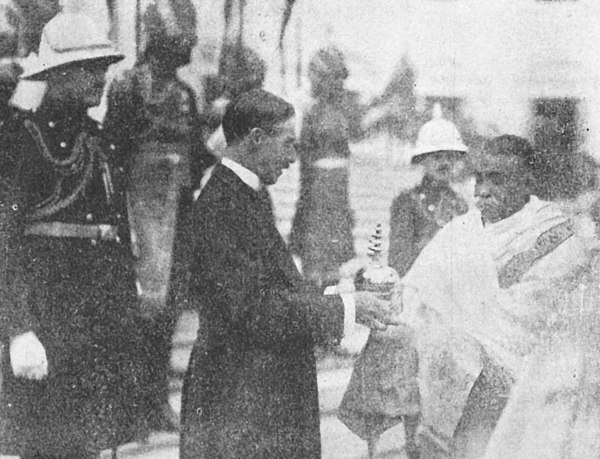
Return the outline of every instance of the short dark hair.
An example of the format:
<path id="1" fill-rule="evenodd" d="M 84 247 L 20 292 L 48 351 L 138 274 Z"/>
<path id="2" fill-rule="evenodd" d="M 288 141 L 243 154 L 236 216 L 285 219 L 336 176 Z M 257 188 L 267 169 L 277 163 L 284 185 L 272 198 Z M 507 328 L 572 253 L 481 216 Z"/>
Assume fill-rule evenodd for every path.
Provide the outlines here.
<path id="1" fill-rule="evenodd" d="M 521 158 L 530 171 L 534 171 L 536 164 L 536 157 L 537 157 L 535 149 L 527 139 L 514 135 L 505 134 L 505 135 L 498 136 L 486 141 L 483 147 L 483 151 L 492 155 L 509 156 L 515 156 Z"/>
<path id="2" fill-rule="evenodd" d="M 244 93 L 235 99 L 227 106 L 225 114 L 222 121 L 223 131 L 227 144 L 231 145 L 241 140 L 255 128 L 260 128 L 268 132 L 272 130 L 276 125 L 284 122 L 291 118 L 295 115 L 295 111 L 292 105 L 281 98 L 261 89 L 255 89 Z"/>

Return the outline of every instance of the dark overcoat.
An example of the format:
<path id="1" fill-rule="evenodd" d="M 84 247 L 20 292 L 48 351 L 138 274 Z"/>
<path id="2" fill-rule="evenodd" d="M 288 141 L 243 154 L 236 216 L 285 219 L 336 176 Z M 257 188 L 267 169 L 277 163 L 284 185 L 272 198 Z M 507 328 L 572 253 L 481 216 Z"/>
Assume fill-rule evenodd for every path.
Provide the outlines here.
<path id="1" fill-rule="evenodd" d="M 95 124 L 82 112 L 40 110 L 36 115 L 15 117 L 14 125 L 2 138 L 2 167 L 0 171 L 0 261 L 0 333 L 6 351 L 11 338 L 25 331 L 33 330 L 46 349 L 49 367 L 46 379 L 34 381 L 14 377 L 9 360 L 9 352 L 3 352 L 2 367 L 3 380 L 0 410 L 2 421 L 1 441 L 3 453 L 40 454 L 60 457 L 68 453 L 85 455 L 133 439 L 139 419 L 137 394 L 147 375 L 147 366 L 139 345 L 135 276 L 129 238 L 123 181 L 125 172 L 120 158 L 110 157 L 110 148 L 104 150 Z M 56 223 L 78 225 L 111 225 L 118 229 L 118 237 L 110 240 L 55 235 L 27 234 L 27 228 L 36 223 Z"/>
<path id="2" fill-rule="evenodd" d="M 190 293 L 199 308 L 200 327 L 184 384 L 182 410 L 181 458 L 320 458 L 319 410 L 314 348 L 316 342 L 335 342 L 341 337 L 343 326 L 343 304 L 338 297 L 324 297 L 301 277 L 275 225 L 268 199 L 245 184 L 228 168 L 218 165 L 191 212 L 196 237 L 188 248 L 192 256 L 190 274 Z"/>

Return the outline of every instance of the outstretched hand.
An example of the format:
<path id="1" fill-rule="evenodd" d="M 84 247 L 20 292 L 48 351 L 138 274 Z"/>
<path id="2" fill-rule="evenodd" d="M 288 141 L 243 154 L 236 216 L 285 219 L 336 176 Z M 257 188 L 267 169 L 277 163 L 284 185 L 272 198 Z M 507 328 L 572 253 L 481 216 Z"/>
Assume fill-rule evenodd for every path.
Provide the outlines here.
<path id="1" fill-rule="evenodd" d="M 48 373 L 48 363 L 45 348 L 34 333 L 30 331 L 17 336 L 11 339 L 10 344 L 10 357 L 12 369 L 15 376 L 36 380 L 43 379 Z"/>
<path id="2" fill-rule="evenodd" d="M 393 308 L 391 302 L 381 300 L 371 292 L 356 292 L 354 296 L 356 308 L 356 322 L 374 330 L 385 331 L 388 325 L 399 325 L 400 323 L 394 316 Z"/>

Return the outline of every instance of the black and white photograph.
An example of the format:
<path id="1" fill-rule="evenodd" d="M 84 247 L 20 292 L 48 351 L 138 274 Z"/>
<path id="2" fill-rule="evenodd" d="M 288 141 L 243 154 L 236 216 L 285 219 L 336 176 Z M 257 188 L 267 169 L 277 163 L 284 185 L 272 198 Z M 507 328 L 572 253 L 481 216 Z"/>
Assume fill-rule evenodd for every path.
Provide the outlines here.
<path id="1" fill-rule="evenodd" d="M 0 0 L 0 459 L 600 459 L 600 58 L 600 0 Z"/>

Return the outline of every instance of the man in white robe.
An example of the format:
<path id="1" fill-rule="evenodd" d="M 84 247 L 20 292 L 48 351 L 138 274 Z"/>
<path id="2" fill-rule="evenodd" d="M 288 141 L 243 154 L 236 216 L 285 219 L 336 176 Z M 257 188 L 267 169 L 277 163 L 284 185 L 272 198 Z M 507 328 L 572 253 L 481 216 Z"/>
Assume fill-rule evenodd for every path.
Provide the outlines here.
<path id="1" fill-rule="evenodd" d="M 440 231 L 423 251 L 403 280 L 404 291 L 403 318 L 414 330 L 419 359 L 419 378 L 422 408 L 422 457 L 476 458 L 481 456 L 505 404 L 512 384 L 519 376 L 524 360 L 536 346 L 543 332 L 555 319 L 557 312 L 556 290 L 585 263 L 585 250 L 574 233 L 573 225 L 556 204 L 542 201 L 532 195 L 531 169 L 534 157 L 533 149 L 525 139 L 505 134 L 486 143 L 483 153 L 475 160 L 477 208 L 455 219 Z"/>

